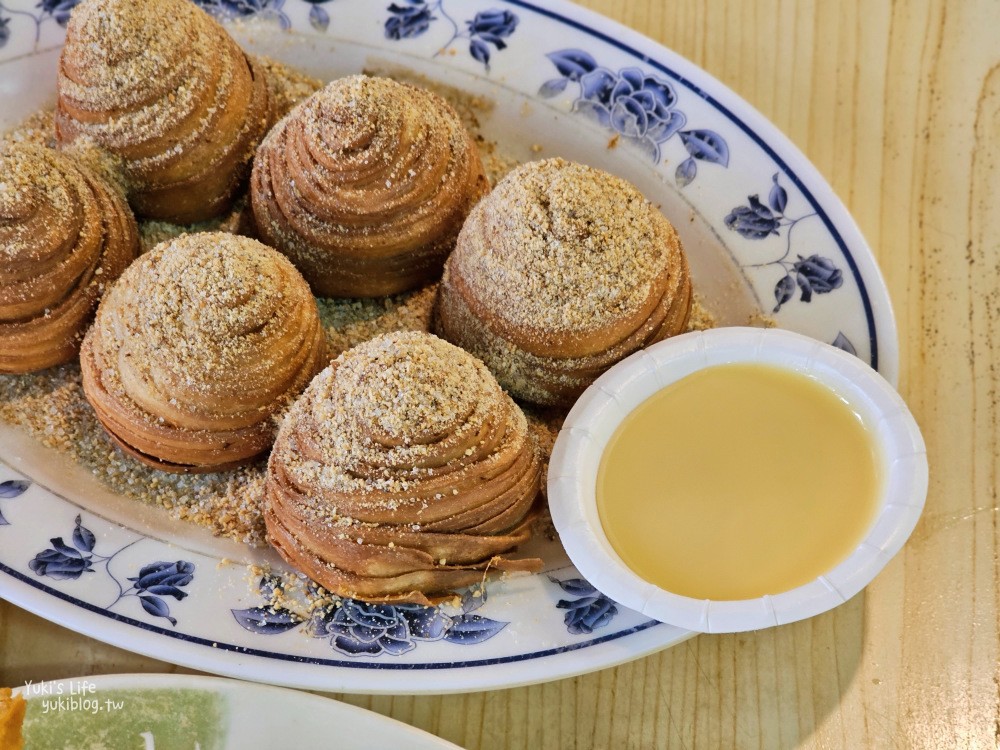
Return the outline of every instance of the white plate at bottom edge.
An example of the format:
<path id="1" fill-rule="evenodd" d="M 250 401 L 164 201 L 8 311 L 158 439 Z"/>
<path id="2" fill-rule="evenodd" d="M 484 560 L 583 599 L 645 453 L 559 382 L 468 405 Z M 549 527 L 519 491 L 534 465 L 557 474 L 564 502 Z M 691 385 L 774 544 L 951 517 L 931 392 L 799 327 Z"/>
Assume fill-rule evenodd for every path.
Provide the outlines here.
<path id="1" fill-rule="evenodd" d="M 75 678 L 22 686 L 13 691 L 27 699 L 24 735 L 26 748 L 89 750 L 112 747 L 143 747 L 147 750 L 177 748 L 211 750 L 276 747 L 329 747 L 334 743 L 339 750 L 367 750 L 373 747 L 396 747 L 417 750 L 455 750 L 459 747 L 414 727 L 358 707 L 306 693 L 214 677 L 161 674 L 126 674 Z"/>

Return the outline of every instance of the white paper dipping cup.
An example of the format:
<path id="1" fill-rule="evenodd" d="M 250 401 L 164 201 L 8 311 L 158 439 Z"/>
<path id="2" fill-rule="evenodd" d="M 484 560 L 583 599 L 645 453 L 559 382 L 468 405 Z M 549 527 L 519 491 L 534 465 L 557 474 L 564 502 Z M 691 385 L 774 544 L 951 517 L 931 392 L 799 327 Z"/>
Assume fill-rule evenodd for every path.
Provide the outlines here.
<path id="1" fill-rule="evenodd" d="M 928 469 L 925 445 L 917 425 L 904 402 L 887 381 L 857 357 L 808 337 L 784 330 L 734 327 L 684 334 L 656 344 L 616 364 L 587 389 L 570 412 L 555 443 L 548 472 L 548 497 L 552 517 L 566 550 L 579 572 L 601 592 L 623 605 L 657 620 L 698 632 L 715 633 L 755 630 L 809 618 L 843 603 L 864 588 L 901 548 L 916 524 L 924 505 L 928 483 Z M 598 469 L 606 446 L 623 419 L 640 404 L 666 386 L 706 367 L 740 363 L 762 364 L 805 375 L 826 386 L 842 397 L 864 422 L 876 444 L 884 479 L 874 519 L 865 537 L 847 558 L 810 582 L 781 593 L 743 600 L 702 600 L 674 594 L 642 579 L 623 562 L 608 540 L 599 517 L 596 495 Z"/>

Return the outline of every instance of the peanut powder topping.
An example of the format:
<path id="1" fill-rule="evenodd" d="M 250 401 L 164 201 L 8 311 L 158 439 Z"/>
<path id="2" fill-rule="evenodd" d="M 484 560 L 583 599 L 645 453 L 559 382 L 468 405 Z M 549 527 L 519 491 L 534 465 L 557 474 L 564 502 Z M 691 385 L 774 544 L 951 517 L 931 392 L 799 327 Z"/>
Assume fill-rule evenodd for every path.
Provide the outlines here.
<path id="1" fill-rule="evenodd" d="M 513 326 L 553 332 L 596 329 L 622 317 L 632 315 L 649 300 L 652 282 L 664 274 L 668 259 L 662 216 L 630 183 L 597 169 L 558 158 L 524 164 L 513 171 L 473 210 L 459 240 L 458 261 L 474 294 Z"/>
<path id="2" fill-rule="evenodd" d="M 282 452 L 283 458 L 303 479 L 336 491 L 363 491 L 405 492 L 407 485 L 453 459 L 460 465 L 482 458 L 479 440 L 486 424 L 504 419 L 508 410 L 517 411 L 485 367 L 462 350 L 425 332 L 400 332 L 379 336 L 344 353 L 311 383 L 303 397 L 287 414 L 284 428 L 290 436 L 303 424 L 316 426 L 306 432 L 313 448 L 308 459 L 300 457 L 294 449 Z M 527 427 L 515 431 L 523 436 Z"/>
<path id="3" fill-rule="evenodd" d="M 438 273 L 471 206 L 488 187 L 475 145 L 451 106 L 436 94 L 388 79 L 352 76 L 334 81 L 293 109 L 265 138 L 255 158 L 251 183 L 253 213 L 262 239 L 291 257 L 318 295 L 364 297 L 398 292 L 430 282 Z"/>
<path id="4" fill-rule="evenodd" d="M 283 277 L 295 272 L 283 257 L 252 240 L 224 233 L 204 233 L 199 235 L 184 235 L 155 249 L 130 268 L 113 294 L 116 300 L 127 294 L 133 301 L 130 318 L 123 321 L 126 329 L 117 332 L 128 337 L 129 356 L 142 358 L 185 378 L 188 383 L 244 366 L 265 337 L 276 334 L 268 329 L 268 324 L 279 319 L 275 313 L 284 301 Z"/>

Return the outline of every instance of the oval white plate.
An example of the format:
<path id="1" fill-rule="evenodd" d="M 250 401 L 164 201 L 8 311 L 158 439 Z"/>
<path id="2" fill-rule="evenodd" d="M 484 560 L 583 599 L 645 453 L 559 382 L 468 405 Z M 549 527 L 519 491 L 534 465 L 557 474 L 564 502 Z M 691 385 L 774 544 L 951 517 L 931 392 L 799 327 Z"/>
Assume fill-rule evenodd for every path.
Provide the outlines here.
<path id="1" fill-rule="evenodd" d="M 898 367 L 897 337 L 888 296 L 871 252 L 838 199 L 806 159 L 756 111 L 696 66 L 634 32 L 561 0 L 443 0 L 373 3 L 366 0 L 214 0 L 201 3 L 228 21 L 241 44 L 327 78 L 360 70 L 407 70 L 481 96 L 494 105 L 482 115 L 484 133 L 517 159 L 559 155 L 607 169 L 633 181 L 678 226 L 690 258 L 696 288 L 720 324 L 745 324 L 754 311 L 773 315 L 777 324 L 853 352 L 894 383 Z M 84 471 L 15 431 L 0 427 L 0 487 L 0 594 L 12 602 L 74 630 L 134 651 L 217 673 L 294 686 L 353 692 L 418 693 L 490 689 L 555 679 L 611 666 L 675 644 L 692 634 L 651 620 L 602 597 L 573 570 L 557 542 L 538 541 L 532 550 L 547 561 L 545 573 L 491 585 L 488 601 L 468 597 L 463 606 L 439 615 L 414 608 L 353 605 L 308 621 L 260 610 L 263 599 L 247 582 L 246 562 L 273 561 L 269 555 L 208 537 L 204 532 L 113 496 Z M 21 0 L 0 7 L 0 129 L 53 101 L 62 12 Z"/>
<path id="2" fill-rule="evenodd" d="M 24 696 L 28 704 L 24 726 L 25 746 L 59 750 L 64 747 L 85 750 L 112 747 L 181 747 L 208 750 L 240 750 L 269 747 L 330 747 L 332 737 L 338 750 L 368 750 L 374 747 L 395 747 L 416 750 L 458 750 L 458 746 L 423 731 L 371 711 L 312 694 L 214 677 L 163 674 L 127 674 L 74 678 L 23 686 L 13 691 Z"/>

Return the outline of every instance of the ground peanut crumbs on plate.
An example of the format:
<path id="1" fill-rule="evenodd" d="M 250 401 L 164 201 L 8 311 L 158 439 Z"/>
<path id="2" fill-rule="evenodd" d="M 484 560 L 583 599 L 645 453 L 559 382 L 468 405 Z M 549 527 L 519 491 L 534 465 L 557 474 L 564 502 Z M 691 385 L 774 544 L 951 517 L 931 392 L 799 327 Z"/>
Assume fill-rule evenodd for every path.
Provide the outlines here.
<path id="1" fill-rule="evenodd" d="M 83 395 L 79 365 L 74 363 L 27 375 L 0 375 L 0 422 L 19 427 L 45 447 L 57 450 L 88 470 L 111 491 L 145 504 L 162 507 L 171 517 L 205 526 L 215 534 L 253 545 L 265 544 L 262 513 L 265 461 L 225 473 L 185 475 L 165 473 L 146 467 L 121 452 L 109 440 Z M 317 299 L 332 359 L 352 347 L 381 334 L 396 331 L 429 331 L 437 287 L 436 283 L 422 289 L 389 297 L 368 299 Z M 495 183 L 518 163 L 480 133 L 479 115 L 489 111 L 493 103 L 395 70 L 389 76 L 430 88 L 449 101 L 473 135 L 491 182 Z M 139 222 L 143 251 L 185 232 L 213 230 L 247 232 L 249 211 L 243 197 L 226 216 L 196 225 L 182 226 L 156 221 Z M 288 108 L 317 88 L 318 82 L 265 58 L 260 62 L 271 77 L 270 85 L 282 108 Z M 49 147 L 55 147 L 52 110 L 35 113 L 14 130 L 0 134 L 0 148 L 5 141 L 25 141 Z M 526 409 L 530 430 L 536 435 L 546 462 L 564 413 L 548 410 Z M 696 297 L 692 309 L 690 329 L 712 328 L 713 319 Z M 313 592 L 311 608 L 327 601 Z M 543 533 L 554 538 L 550 521 L 544 521 Z"/>

